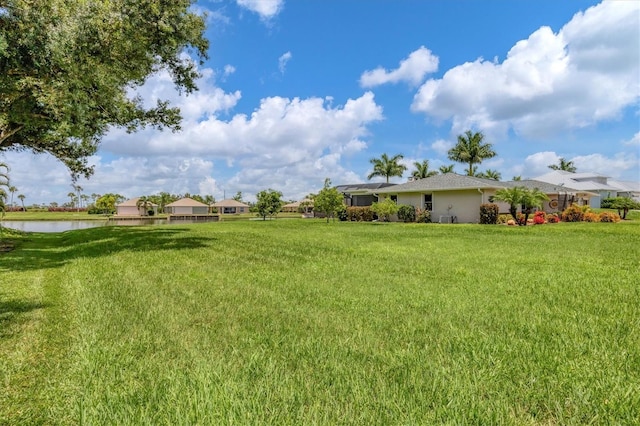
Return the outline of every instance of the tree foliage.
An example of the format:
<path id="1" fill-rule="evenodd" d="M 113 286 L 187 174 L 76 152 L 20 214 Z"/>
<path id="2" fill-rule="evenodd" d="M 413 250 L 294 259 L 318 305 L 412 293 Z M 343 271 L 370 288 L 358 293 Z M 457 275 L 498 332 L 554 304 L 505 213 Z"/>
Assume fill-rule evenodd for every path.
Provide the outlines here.
<path id="1" fill-rule="evenodd" d="M 574 165 L 573 161 L 566 161 L 565 159 L 561 157 L 558 162 L 558 164 L 553 164 L 548 166 L 550 169 L 555 170 L 560 170 L 575 173 L 577 169 Z"/>
<path id="2" fill-rule="evenodd" d="M 108 193 L 101 196 L 96 199 L 95 205 L 98 210 L 104 214 L 111 214 L 115 213 L 116 209 L 116 204 L 121 203 L 125 199 L 121 194 Z"/>
<path id="3" fill-rule="evenodd" d="M 388 184 L 389 178 L 394 176 L 401 177 L 404 172 L 408 168 L 404 165 L 398 162 L 404 158 L 400 153 L 390 158 L 386 153 L 383 153 L 380 158 L 374 158 L 370 159 L 370 162 L 373 166 L 373 171 L 368 175 L 367 179 L 371 179 L 376 176 L 385 177 Z"/>
<path id="4" fill-rule="evenodd" d="M 255 206 L 258 216 L 261 216 L 265 221 L 267 216 L 272 217 L 277 215 L 280 211 L 283 203 L 282 200 L 282 192 L 271 189 L 261 191 L 256 195 L 257 201 Z"/>
<path id="5" fill-rule="evenodd" d="M 459 135 L 457 144 L 448 151 L 448 158 L 451 160 L 463 163 L 468 164 L 467 176 L 475 176 L 475 164 L 480 164 L 483 160 L 497 156 L 490 143 L 483 143 L 484 139 L 484 135 L 480 132 L 476 132 L 474 133 L 469 130 L 463 135 Z"/>
<path id="6" fill-rule="evenodd" d="M 313 200 L 314 204 L 314 211 L 325 213 L 328 224 L 330 216 L 335 218 L 336 213 L 343 207 L 343 196 L 335 187 L 331 187 L 331 180 L 327 177 L 325 180 L 323 189 L 316 195 L 315 195 Z"/>
<path id="7" fill-rule="evenodd" d="M 371 205 L 371 210 L 378 215 L 379 218 L 386 222 L 390 221 L 390 217 L 398 212 L 399 207 L 396 202 L 389 197 L 385 197 L 383 201 L 375 202 Z"/>
<path id="8" fill-rule="evenodd" d="M 415 169 L 412 173 L 412 177 L 415 179 L 421 179 L 433 176 L 438 174 L 438 171 L 432 170 L 429 169 L 429 160 L 424 160 L 421 162 L 413 162 Z"/>
<path id="9" fill-rule="evenodd" d="M 629 210 L 634 209 L 640 209 L 640 203 L 630 198 L 626 197 L 614 197 L 611 203 L 611 208 L 617 209 L 619 215 L 623 220 L 626 219 L 627 214 Z"/>
<path id="10" fill-rule="evenodd" d="M 144 84 L 149 76 L 163 70 L 168 71 L 179 90 L 189 93 L 196 89 L 197 68 L 195 62 L 185 59 L 184 52 L 194 53 L 202 63 L 209 45 L 203 36 L 205 21 L 190 8 L 194 0 L 151 1 L 108 0 L 78 1 L 54 0 L 1 0 L 0 5 L 0 140 L 0 151 L 26 149 L 38 153 L 49 153 L 67 165 L 75 179 L 80 175 L 90 176 L 92 169 L 87 163 L 87 158 L 96 152 L 100 139 L 112 127 L 123 127 L 129 132 L 150 125 L 159 128 L 179 129 L 180 116 L 178 108 L 171 108 L 167 101 L 159 101 L 152 107 L 145 106 L 142 98 L 129 96 L 131 90 Z"/>
<path id="11" fill-rule="evenodd" d="M 541 208 L 543 201 L 548 200 L 548 196 L 537 188 L 531 189 L 519 186 L 509 188 L 503 188 L 498 190 L 493 198 L 496 201 L 500 201 L 508 203 L 510 205 L 509 212 L 516 222 L 519 223 L 517 216 L 517 210 L 518 206 L 521 206 L 525 215 L 525 226 L 529 215 L 534 208 Z"/>

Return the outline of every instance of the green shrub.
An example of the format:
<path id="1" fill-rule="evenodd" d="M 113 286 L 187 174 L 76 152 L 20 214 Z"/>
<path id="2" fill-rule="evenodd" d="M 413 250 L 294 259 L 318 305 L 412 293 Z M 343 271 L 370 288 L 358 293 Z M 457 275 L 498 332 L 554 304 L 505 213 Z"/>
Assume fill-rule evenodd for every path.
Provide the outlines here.
<path id="1" fill-rule="evenodd" d="M 390 217 L 398 212 L 398 206 L 396 202 L 390 198 L 386 198 L 382 201 L 372 203 L 371 210 L 380 218 L 386 222 L 390 221 Z"/>
<path id="2" fill-rule="evenodd" d="M 415 222 L 416 220 L 416 210 L 414 206 L 408 205 L 400 205 L 398 211 L 398 218 L 402 221 L 406 223 L 411 222 Z"/>
<path id="3" fill-rule="evenodd" d="M 491 203 L 484 203 L 486 204 L 481 204 L 480 209 L 480 224 L 498 224 L 499 209 L 498 205 Z"/>
<path id="4" fill-rule="evenodd" d="M 421 223 L 431 223 L 431 213 L 428 209 L 417 208 L 416 211 L 416 222 Z"/>
<path id="5" fill-rule="evenodd" d="M 374 213 L 368 205 L 364 207 L 347 207 L 346 212 L 348 222 L 349 221 L 370 221 L 374 220 Z"/>
<path id="6" fill-rule="evenodd" d="M 561 217 L 563 222 L 581 222 L 584 217 L 584 213 L 585 213 L 581 207 L 575 204 L 573 204 L 566 208 L 562 213 Z"/>
<path id="7" fill-rule="evenodd" d="M 601 200 L 600 208 L 612 208 L 613 203 L 615 202 L 615 198 L 613 197 L 608 197 L 610 198 L 605 198 Z"/>

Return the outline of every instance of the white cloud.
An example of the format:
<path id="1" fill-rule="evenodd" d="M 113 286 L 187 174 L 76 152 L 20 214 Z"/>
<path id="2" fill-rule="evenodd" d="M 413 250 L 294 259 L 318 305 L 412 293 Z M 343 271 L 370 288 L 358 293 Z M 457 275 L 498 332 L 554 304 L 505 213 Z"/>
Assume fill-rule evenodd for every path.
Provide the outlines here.
<path id="1" fill-rule="evenodd" d="M 447 155 L 448 151 L 454 146 L 454 143 L 450 141 L 442 140 L 444 139 L 440 139 L 431 144 L 431 149 L 432 149 L 439 154 L 443 155 Z"/>
<path id="2" fill-rule="evenodd" d="M 260 15 L 261 19 L 266 20 L 270 19 L 277 15 L 281 11 L 284 6 L 284 0 L 237 0 L 237 4 L 244 8 L 245 8 Z"/>
<path id="3" fill-rule="evenodd" d="M 633 176 L 634 170 L 638 170 L 640 166 L 639 157 L 635 154 L 619 152 L 610 157 L 600 154 L 593 154 L 576 156 L 569 158 L 564 157 L 566 161 L 572 161 L 578 172 L 592 172 L 616 178 Z M 531 178 L 550 172 L 548 165 L 557 164 L 562 156 L 554 152 L 547 151 L 536 153 L 528 156 L 524 161 L 524 167 L 511 169 L 518 174 L 525 173 L 527 178 Z"/>
<path id="4" fill-rule="evenodd" d="M 288 62 L 292 57 L 291 51 L 287 51 L 287 52 L 280 56 L 278 60 L 278 67 L 281 74 L 285 74 L 286 66 Z"/>
<path id="5" fill-rule="evenodd" d="M 428 73 L 432 73 L 438 70 L 438 56 L 433 55 L 431 51 L 423 46 L 413 52 L 405 59 L 401 61 L 398 68 L 389 72 L 381 66 L 371 71 L 365 71 L 360 78 L 360 86 L 368 88 L 388 83 L 392 83 L 405 82 L 413 86 L 420 84 Z"/>
<path id="6" fill-rule="evenodd" d="M 640 28 L 638 24 L 639 2 L 604 2 L 577 15 L 555 35 L 549 27 L 542 27 L 525 40 L 516 43 L 501 64 L 480 59 L 452 68 L 440 79 L 431 79 L 424 83 L 415 96 L 411 109 L 441 120 L 452 120 L 452 132 L 457 133 L 469 128 L 479 128 L 489 134 L 504 134 L 511 127 L 520 135 L 534 138 L 552 134 L 559 131 L 590 126 L 600 121 L 618 118 L 623 109 L 637 102 L 640 97 L 638 78 L 640 71 Z"/>
<path id="7" fill-rule="evenodd" d="M 638 132 L 628 141 L 624 142 L 624 145 L 633 146 L 640 146 L 640 132 Z"/>
<path id="8" fill-rule="evenodd" d="M 236 69 L 235 67 L 229 64 L 228 64 L 224 66 L 223 76 L 226 77 L 234 73 L 235 73 Z"/>

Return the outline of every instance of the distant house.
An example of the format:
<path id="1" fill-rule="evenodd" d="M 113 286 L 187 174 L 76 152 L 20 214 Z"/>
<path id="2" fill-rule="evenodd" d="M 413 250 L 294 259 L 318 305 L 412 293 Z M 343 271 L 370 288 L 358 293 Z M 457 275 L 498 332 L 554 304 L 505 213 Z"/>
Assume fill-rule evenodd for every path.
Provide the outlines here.
<path id="1" fill-rule="evenodd" d="M 535 180 L 549 183 L 561 187 L 568 187 L 576 189 L 583 192 L 593 193 L 596 195 L 589 198 L 589 205 L 594 208 L 599 208 L 601 204 L 601 199 L 619 196 L 623 196 L 633 198 L 640 202 L 640 182 L 626 182 L 611 180 L 609 177 L 595 173 L 576 173 L 560 170 L 555 170 L 536 177 Z M 585 198 L 578 194 L 576 202 L 580 202 L 584 203 Z"/>
<path id="2" fill-rule="evenodd" d="M 158 211 L 158 205 L 153 203 L 147 203 L 146 208 L 142 205 L 138 206 L 138 202 L 140 199 L 140 197 L 136 197 L 125 201 L 121 203 L 116 205 L 116 216 L 149 216 L 149 211 L 153 211 L 153 215 L 156 215 Z"/>
<path id="3" fill-rule="evenodd" d="M 313 201 L 309 199 L 304 199 L 304 200 L 291 203 L 283 205 L 282 212 L 300 212 L 302 208 L 304 213 L 310 213 L 313 209 Z"/>
<path id="4" fill-rule="evenodd" d="M 432 221 L 444 223 L 456 222 L 465 223 L 478 223 L 480 219 L 480 204 L 494 202 L 493 197 L 498 190 L 515 186 L 522 186 L 530 189 L 537 188 L 551 199 L 543 205 L 543 211 L 558 211 L 560 206 L 558 200 L 559 195 L 566 194 L 575 197 L 578 191 L 571 188 L 562 188 L 542 182 L 530 180 L 505 182 L 453 173 L 446 173 L 383 188 L 377 190 L 378 195 L 395 197 L 399 205 L 411 205 L 417 208 L 430 210 Z M 501 213 L 508 213 L 509 205 L 505 203 L 495 202 L 499 207 Z M 583 196 L 587 198 L 595 194 L 584 192 Z"/>
<path id="5" fill-rule="evenodd" d="M 344 204 L 348 207 L 361 207 L 370 206 L 379 199 L 377 195 L 380 189 L 391 187 L 397 185 L 390 183 L 368 183 L 366 184 L 357 184 L 339 185 L 335 187 L 337 191 L 343 194 L 344 200 Z"/>
<path id="6" fill-rule="evenodd" d="M 250 206 L 246 204 L 233 199 L 226 199 L 219 202 L 213 204 L 212 207 L 216 208 L 219 214 L 233 214 L 248 213 Z"/>
<path id="7" fill-rule="evenodd" d="M 192 199 L 190 198 L 183 198 L 165 206 L 165 212 L 171 215 L 207 215 L 209 212 L 209 207 L 208 205 Z"/>

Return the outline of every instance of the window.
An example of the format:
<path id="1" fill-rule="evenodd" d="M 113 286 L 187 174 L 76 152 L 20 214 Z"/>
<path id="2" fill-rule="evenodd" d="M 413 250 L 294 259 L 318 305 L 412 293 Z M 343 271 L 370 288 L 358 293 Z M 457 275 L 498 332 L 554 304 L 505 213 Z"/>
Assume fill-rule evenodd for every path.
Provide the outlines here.
<path id="1" fill-rule="evenodd" d="M 390 197 L 392 201 L 394 201 L 397 205 L 397 195 L 391 195 Z"/>
<path id="2" fill-rule="evenodd" d="M 432 194 L 425 194 L 424 197 L 424 206 L 425 210 L 432 211 L 433 209 Z"/>

